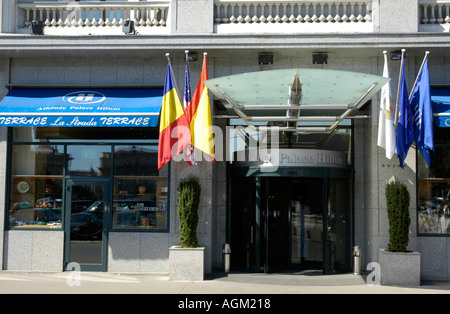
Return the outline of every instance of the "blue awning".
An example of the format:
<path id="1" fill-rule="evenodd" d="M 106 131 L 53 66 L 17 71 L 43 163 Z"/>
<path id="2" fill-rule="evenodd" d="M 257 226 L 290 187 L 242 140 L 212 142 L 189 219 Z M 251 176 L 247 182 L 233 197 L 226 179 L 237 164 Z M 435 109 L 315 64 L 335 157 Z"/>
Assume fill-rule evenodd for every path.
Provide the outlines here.
<path id="1" fill-rule="evenodd" d="M 89 88 L 70 89 L 66 88 L 13 88 L 0 103 L 0 126 L 19 127 L 139 127 L 156 127 L 159 122 L 159 116 L 163 95 L 163 88 L 101 88 L 97 89 Z"/>
<path id="2" fill-rule="evenodd" d="M 431 99 L 435 125 L 439 127 L 450 127 L 450 89 L 445 89 L 431 88 Z"/>

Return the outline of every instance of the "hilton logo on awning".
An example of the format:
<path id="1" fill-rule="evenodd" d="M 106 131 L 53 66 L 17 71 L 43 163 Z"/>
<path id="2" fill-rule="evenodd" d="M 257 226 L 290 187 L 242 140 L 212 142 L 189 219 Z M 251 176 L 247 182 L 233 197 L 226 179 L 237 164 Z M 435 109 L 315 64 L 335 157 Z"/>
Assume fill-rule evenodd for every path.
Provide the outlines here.
<path id="1" fill-rule="evenodd" d="M 102 102 L 106 99 L 106 96 L 101 93 L 93 91 L 80 91 L 76 92 L 73 92 L 64 96 L 63 99 L 64 102 L 68 102 L 74 104 L 82 104 L 86 105 L 90 104 L 94 104 Z"/>

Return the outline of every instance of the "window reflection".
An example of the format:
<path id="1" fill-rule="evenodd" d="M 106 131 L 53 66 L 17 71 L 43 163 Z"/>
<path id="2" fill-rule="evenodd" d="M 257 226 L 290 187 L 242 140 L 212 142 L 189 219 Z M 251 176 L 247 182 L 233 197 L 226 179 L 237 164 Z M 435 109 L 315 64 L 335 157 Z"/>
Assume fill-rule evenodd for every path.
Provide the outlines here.
<path id="1" fill-rule="evenodd" d="M 419 152 L 418 153 L 418 222 L 419 233 L 424 234 L 450 234 L 450 139 L 450 128 L 435 128 L 435 154 L 429 168 Z"/>
<path id="2" fill-rule="evenodd" d="M 323 185 L 322 179 L 306 178 L 302 180 L 292 179 L 291 196 L 291 217 L 292 221 L 291 232 L 291 264 L 311 264 L 323 262 L 323 254 L 322 250 L 323 242 Z"/>
<path id="3" fill-rule="evenodd" d="M 133 145 L 131 146 L 116 146 L 115 151 L 114 167 L 115 175 L 151 176 L 160 176 L 157 167 L 157 154 L 158 146 L 141 146 Z"/>
<path id="4" fill-rule="evenodd" d="M 12 152 L 11 171 L 13 175 L 63 175 L 64 159 L 64 150 L 63 146 L 57 145 L 14 145 Z"/>
<path id="5" fill-rule="evenodd" d="M 89 145 L 70 145 L 67 149 L 67 170 L 69 175 L 74 176 L 109 176 L 111 173 L 111 146 Z"/>

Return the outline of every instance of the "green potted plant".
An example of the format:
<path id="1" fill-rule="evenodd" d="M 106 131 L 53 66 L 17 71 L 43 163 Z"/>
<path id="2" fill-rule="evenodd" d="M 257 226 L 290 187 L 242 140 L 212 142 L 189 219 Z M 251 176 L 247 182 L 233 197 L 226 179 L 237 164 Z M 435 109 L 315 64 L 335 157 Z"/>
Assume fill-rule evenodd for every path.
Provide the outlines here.
<path id="1" fill-rule="evenodd" d="M 380 249 L 380 254 L 381 284 L 387 285 L 408 286 L 420 286 L 420 253 L 408 250 L 409 236 L 409 229 L 411 221 L 409 210 L 410 202 L 410 194 L 406 185 L 402 183 L 398 183 L 394 180 L 387 183 L 385 192 L 387 209 L 389 224 L 389 242 L 386 249 Z"/>
<path id="2" fill-rule="evenodd" d="M 198 215 L 198 211 L 200 200 L 201 187 L 198 178 L 192 177 L 181 181 L 178 190 L 178 213 L 180 224 L 180 246 L 183 248 L 193 248 L 198 247 L 197 228 L 199 216 Z"/>
<path id="3" fill-rule="evenodd" d="M 171 280 L 203 280 L 204 276 L 204 247 L 199 247 L 197 236 L 197 227 L 199 218 L 198 211 L 200 202 L 201 188 L 198 178 L 194 177 L 190 177 L 181 181 L 178 188 L 178 214 L 180 226 L 180 231 L 179 246 L 171 246 L 169 257 L 169 276 Z"/>
<path id="4" fill-rule="evenodd" d="M 406 186 L 404 184 L 400 184 L 393 182 L 391 182 L 386 185 L 386 197 L 389 226 L 389 237 L 390 241 L 388 244 L 387 251 L 392 252 L 407 252 L 407 248 L 409 241 L 409 229 L 411 221 L 409 212 L 410 196 Z"/>

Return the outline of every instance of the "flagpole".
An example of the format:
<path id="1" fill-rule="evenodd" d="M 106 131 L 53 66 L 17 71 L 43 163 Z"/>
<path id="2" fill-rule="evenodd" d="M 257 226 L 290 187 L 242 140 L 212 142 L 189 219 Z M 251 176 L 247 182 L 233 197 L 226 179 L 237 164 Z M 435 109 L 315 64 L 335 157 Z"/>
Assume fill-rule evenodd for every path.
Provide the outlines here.
<path id="1" fill-rule="evenodd" d="M 185 53 L 186 65 L 189 63 L 188 60 L 189 50 L 185 50 Z"/>
<path id="2" fill-rule="evenodd" d="M 189 53 L 189 50 L 185 50 L 185 60 L 186 62 L 185 75 L 184 93 L 183 98 L 183 109 L 186 111 L 190 104 L 191 98 L 190 82 L 189 65 L 189 61 L 188 57 Z"/>
<path id="3" fill-rule="evenodd" d="M 173 78 L 173 80 L 177 94 L 180 99 L 180 95 L 178 87 L 176 81 L 173 71 L 173 69 L 171 63 L 170 57 L 170 53 L 166 53 L 166 57 L 167 57 L 169 63 L 169 67 Z M 180 100 L 181 102 L 181 99 Z"/>
<path id="4" fill-rule="evenodd" d="M 400 69 L 399 74 L 398 87 L 396 103 L 395 115 L 394 124 L 397 129 L 398 122 L 399 100 L 400 93 L 401 79 L 403 72 L 403 64 L 405 49 L 402 49 L 401 52 L 402 52 L 401 59 Z"/>
<path id="5" fill-rule="evenodd" d="M 187 66 L 189 62 L 189 60 L 188 62 L 189 58 L 188 60 L 189 50 L 185 50 L 185 52 L 186 66 Z"/>
<path id="6" fill-rule="evenodd" d="M 421 73 L 426 61 L 428 57 L 429 51 L 427 51 L 425 52 L 425 56 L 424 58 L 421 66 L 418 72 L 418 74 L 415 81 L 410 93 L 409 98 L 410 101 L 414 92 L 414 90 L 417 84 L 420 73 Z"/>

